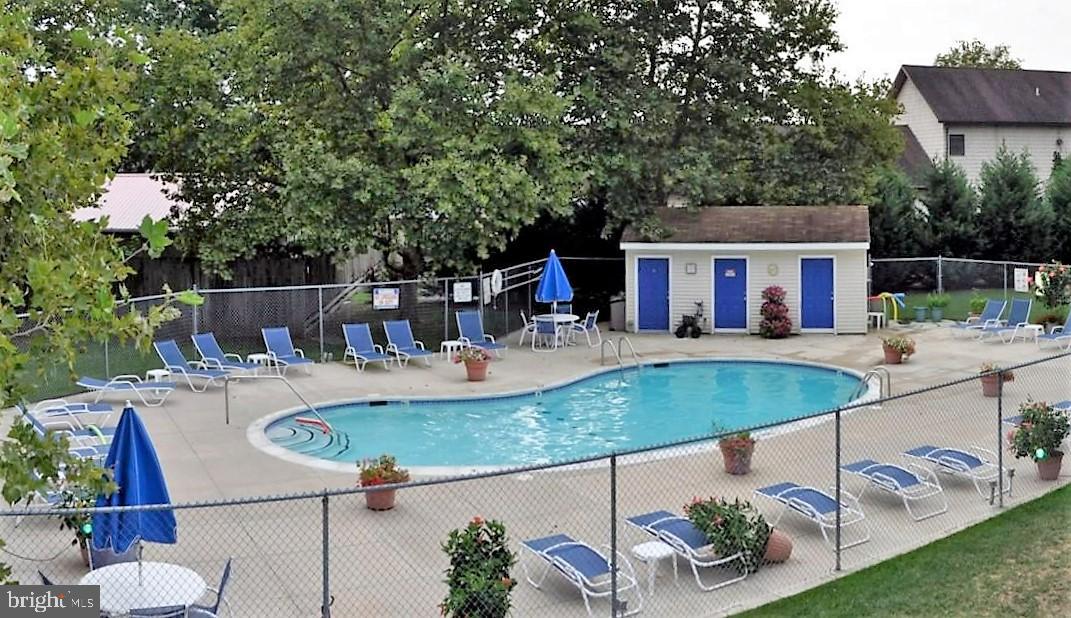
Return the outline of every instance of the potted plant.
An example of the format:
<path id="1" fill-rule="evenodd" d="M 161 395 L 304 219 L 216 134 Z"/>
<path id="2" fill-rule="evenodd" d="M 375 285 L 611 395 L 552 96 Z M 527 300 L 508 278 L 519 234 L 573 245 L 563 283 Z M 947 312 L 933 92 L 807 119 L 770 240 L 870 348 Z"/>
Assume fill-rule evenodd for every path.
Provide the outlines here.
<path id="1" fill-rule="evenodd" d="M 1030 282 L 1033 288 L 1034 293 L 1052 313 L 1060 313 L 1064 307 L 1071 303 L 1071 268 L 1058 262 L 1039 266 Z"/>
<path id="2" fill-rule="evenodd" d="M 762 293 L 763 302 L 760 311 L 763 318 L 759 325 L 760 335 L 765 338 L 772 339 L 785 338 L 790 334 L 792 325 L 789 315 L 789 309 L 785 303 L 786 293 L 784 289 L 779 286 L 769 286 Z"/>
<path id="3" fill-rule="evenodd" d="M 884 357 L 885 364 L 898 364 L 902 363 L 904 359 L 914 354 L 916 350 L 914 341 L 909 337 L 902 335 L 896 335 L 882 338 Z"/>
<path id="4" fill-rule="evenodd" d="M 747 432 L 742 432 L 734 435 L 722 438 L 717 442 L 723 456 L 725 471 L 732 475 L 740 475 L 749 474 L 751 467 L 751 460 L 756 440 Z"/>
<path id="5" fill-rule="evenodd" d="M 1071 428 L 1067 413 L 1055 410 L 1050 404 L 1028 401 L 1019 407 L 1023 418 L 1021 424 L 1009 434 L 1011 448 L 1017 458 L 1030 457 L 1036 462 L 1039 480 L 1057 480 L 1061 469 L 1063 453 L 1059 449 L 1062 442 L 1068 435 Z"/>
<path id="6" fill-rule="evenodd" d="M 409 471 L 399 467 L 395 457 L 385 454 L 377 458 L 365 459 L 360 462 L 359 482 L 361 487 L 374 487 L 408 482 L 410 478 Z M 396 493 L 396 488 L 385 488 L 377 490 L 365 492 L 366 505 L 368 509 L 376 511 L 390 510 L 395 507 Z"/>
<path id="7" fill-rule="evenodd" d="M 982 384 L 983 394 L 986 397 L 995 397 L 999 396 L 1000 386 L 1000 378 L 1002 377 L 1004 383 L 1013 381 L 1015 377 L 1014 372 L 1010 370 L 1003 370 L 998 366 L 991 362 L 985 362 L 979 367 L 980 379 Z"/>
<path id="8" fill-rule="evenodd" d="M 943 318 L 943 309 L 949 305 L 951 298 L 948 294 L 938 293 L 930 293 L 927 297 L 927 304 L 931 313 L 931 317 L 934 322 L 940 322 Z"/>
<path id="9" fill-rule="evenodd" d="M 968 302 L 969 312 L 969 317 L 974 318 L 980 317 L 987 303 L 987 298 L 982 295 L 976 290 L 974 290 Z"/>
<path id="10" fill-rule="evenodd" d="M 511 567 L 516 563 L 517 557 L 509 548 L 504 525 L 496 520 L 486 521 L 476 516 L 465 528 L 452 530 L 442 548 L 449 558 L 450 565 L 446 572 L 448 589 L 448 594 L 439 606 L 442 616 L 458 618 L 504 618 L 509 612 L 511 604 L 510 594 L 516 583 L 510 573 Z"/>
<path id="11" fill-rule="evenodd" d="M 755 573 L 765 562 L 783 562 L 789 558 L 792 548 L 791 538 L 770 526 L 760 512 L 747 501 L 736 499 L 731 502 L 727 499 L 711 497 L 705 500 L 695 497 L 691 503 L 684 506 L 684 512 L 691 522 L 707 537 L 714 552 L 721 556 L 728 556 L 738 553 L 742 553 L 742 562 L 736 566 L 740 572 Z"/>
<path id="12" fill-rule="evenodd" d="M 455 363 L 464 363 L 467 373 L 467 377 L 468 381 L 485 381 L 488 368 L 490 361 L 490 356 L 487 351 L 481 348 L 473 346 L 469 346 L 461 349 L 453 359 Z"/>
<path id="13" fill-rule="evenodd" d="M 924 322 L 927 320 L 927 316 L 928 306 L 922 305 L 917 305 L 913 307 L 915 312 L 915 322 Z"/>

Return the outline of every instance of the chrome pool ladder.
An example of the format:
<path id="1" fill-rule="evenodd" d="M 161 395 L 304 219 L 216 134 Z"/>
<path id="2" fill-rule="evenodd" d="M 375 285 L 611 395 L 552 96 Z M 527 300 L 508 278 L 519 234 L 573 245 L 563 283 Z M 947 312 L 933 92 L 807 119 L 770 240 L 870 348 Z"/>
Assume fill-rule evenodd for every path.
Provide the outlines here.
<path id="1" fill-rule="evenodd" d="M 328 431 L 324 433 L 334 432 L 333 428 L 321 415 L 318 411 L 290 382 L 285 376 L 268 374 L 266 375 L 244 375 L 224 380 L 225 412 L 225 421 L 228 425 L 230 421 L 230 409 L 229 384 L 230 380 L 265 379 L 278 380 L 285 384 L 289 389 L 308 409 L 323 425 Z"/>
<path id="2" fill-rule="evenodd" d="M 640 356 L 636 351 L 630 339 L 626 336 L 622 336 L 618 338 L 616 343 L 612 340 L 608 338 L 602 341 L 600 353 L 600 365 L 606 365 L 606 350 L 608 346 L 613 355 L 612 357 L 622 369 L 625 367 L 622 355 L 622 350 L 627 347 L 632 359 L 634 365 L 638 368 L 640 367 Z"/>
<path id="3" fill-rule="evenodd" d="M 848 400 L 853 401 L 866 394 L 869 388 L 869 384 L 873 379 L 877 379 L 879 384 L 879 397 L 884 398 L 892 395 L 891 382 L 891 375 L 887 368 L 879 366 L 872 368 L 865 372 L 860 382 Z"/>

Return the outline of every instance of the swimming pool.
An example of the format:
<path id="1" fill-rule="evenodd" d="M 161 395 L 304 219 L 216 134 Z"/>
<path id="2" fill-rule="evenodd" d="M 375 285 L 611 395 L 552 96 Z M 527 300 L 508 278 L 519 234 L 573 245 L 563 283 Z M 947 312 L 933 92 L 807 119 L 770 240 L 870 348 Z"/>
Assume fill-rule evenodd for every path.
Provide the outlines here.
<path id="1" fill-rule="evenodd" d="M 297 412 L 272 421 L 262 430 L 270 443 L 291 452 L 323 460 L 352 464 L 361 458 L 393 453 L 404 466 L 479 468 L 527 465 L 572 459 L 682 440 L 710 433 L 715 425 L 727 431 L 793 419 L 846 403 L 860 382 L 857 374 L 815 365 L 761 361 L 705 361 L 648 364 L 639 369 L 605 372 L 541 392 L 485 398 L 357 402 L 317 408 L 336 431 L 328 435 L 293 420 L 308 412 Z"/>

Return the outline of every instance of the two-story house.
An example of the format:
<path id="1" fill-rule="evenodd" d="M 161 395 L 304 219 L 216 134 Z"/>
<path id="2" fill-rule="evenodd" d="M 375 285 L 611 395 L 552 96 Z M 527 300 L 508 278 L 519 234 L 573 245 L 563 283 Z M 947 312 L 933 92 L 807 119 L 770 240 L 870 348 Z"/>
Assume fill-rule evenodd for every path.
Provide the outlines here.
<path id="1" fill-rule="evenodd" d="M 1014 152 L 1028 151 L 1040 180 L 1046 181 L 1051 171 L 1054 153 L 1066 158 L 1071 152 L 1071 72 L 943 67 L 903 65 L 894 81 L 892 95 L 901 104 L 903 112 L 895 120 L 905 137 L 905 151 L 900 164 L 918 182 L 919 164 L 926 160 L 950 159 L 960 165 L 972 183 L 977 184 L 983 163 L 992 159 L 1002 144 Z"/>

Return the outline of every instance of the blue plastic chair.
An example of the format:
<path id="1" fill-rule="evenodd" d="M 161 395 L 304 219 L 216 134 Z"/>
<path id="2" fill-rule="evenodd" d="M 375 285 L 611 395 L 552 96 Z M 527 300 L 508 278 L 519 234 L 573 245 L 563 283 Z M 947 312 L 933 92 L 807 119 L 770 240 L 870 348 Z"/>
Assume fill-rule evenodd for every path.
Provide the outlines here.
<path id="1" fill-rule="evenodd" d="M 860 500 L 868 487 L 875 487 L 900 498 L 910 516 L 917 522 L 947 512 L 947 500 L 936 476 L 933 471 L 917 466 L 911 466 L 912 469 L 893 464 L 880 463 L 873 460 L 866 459 L 840 466 L 844 471 L 861 477 L 869 481 L 860 494 Z M 936 502 L 933 508 L 919 512 L 912 506 L 917 502 L 931 498 Z"/>
<path id="2" fill-rule="evenodd" d="M 273 365 L 279 368 L 283 374 L 289 366 L 302 366 L 307 373 L 311 374 L 311 366 L 315 363 L 310 359 L 306 358 L 303 351 L 294 347 L 292 341 L 288 327 L 270 327 L 262 328 L 262 334 L 268 354 Z"/>
<path id="3" fill-rule="evenodd" d="M 212 332 L 200 333 L 192 335 L 192 340 L 206 367 L 215 369 L 255 372 L 259 369 L 260 365 L 243 361 L 241 356 L 237 354 L 224 352 Z"/>
<path id="4" fill-rule="evenodd" d="M 343 363 L 352 358 L 358 371 L 363 371 L 368 362 L 382 362 L 385 369 L 389 370 L 392 357 L 385 352 L 382 346 L 375 344 L 372 338 L 369 325 L 365 323 L 355 323 L 349 324 L 343 323 L 342 328 L 347 347 L 344 352 Z"/>
<path id="5" fill-rule="evenodd" d="M 709 540 L 689 519 L 675 515 L 667 511 L 655 511 L 625 519 L 627 524 L 652 536 L 656 539 L 670 546 L 677 554 L 688 562 L 698 586 L 702 591 L 711 591 L 740 581 L 747 577 L 748 572 L 744 565 L 744 556 L 740 552 L 726 556 L 720 556 L 708 552 Z M 699 572 L 699 568 L 733 566 L 734 561 L 740 575 L 729 579 L 710 584 L 704 583 Z"/>
<path id="6" fill-rule="evenodd" d="M 540 589 L 552 567 L 580 591 L 589 615 L 593 615 L 590 599 L 612 596 L 613 592 L 609 584 L 611 564 L 607 557 L 587 544 L 575 540 L 564 534 L 523 541 L 521 548 L 544 562 L 544 570 L 535 578 L 530 574 L 527 561 L 521 560 L 526 579 L 536 588 Z M 617 592 L 618 599 L 630 590 L 635 590 L 636 607 L 630 607 L 625 616 L 638 613 L 642 607 L 642 597 L 639 591 L 635 571 L 627 558 L 618 551 L 618 564 L 625 564 L 624 571 L 619 566 Z"/>
<path id="7" fill-rule="evenodd" d="M 817 524 L 826 542 L 832 544 L 829 534 L 838 524 L 837 519 L 838 501 L 828 493 L 819 489 L 790 482 L 783 482 L 755 490 L 756 495 L 773 500 L 783 507 L 776 517 L 771 520 L 770 525 L 776 526 L 785 512 L 790 510 Z M 858 499 L 850 493 L 842 490 L 843 499 L 840 504 L 840 523 L 842 530 L 859 523 L 863 531 L 857 539 L 841 542 L 841 548 L 849 548 L 869 541 L 871 535 Z"/>
<path id="8" fill-rule="evenodd" d="M 465 344 L 493 352 L 496 357 L 501 357 L 499 351 L 508 349 L 505 344 L 497 343 L 494 337 L 484 332 L 481 314 L 477 311 L 470 310 L 456 312 L 455 315 L 460 335 L 459 339 Z"/>
<path id="9" fill-rule="evenodd" d="M 189 387 L 195 392 L 204 392 L 211 384 L 227 379 L 228 373 L 220 369 L 208 369 L 202 361 L 191 362 L 187 360 L 176 342 L 172 339 L 154 341 L 153 345 L 165 366 L 172 376 L 177 375 L 185 380 Z M 204 380 L 202 387 L 199 390 L 192 379 Z"/>
<path id="10" fill-rule="evenodd" d="M 992 299 L 987 299 L 986 304 L 982 312 L 977 318 L 958 322 L 951 324 L 950 327 L 960 332 L 977 333 L 984 328 L 994 326 L 999 326 L 1003 323 L 1000 317 L 1003 313 L 1007 305 L 1006 300 Z"/>
<path id="11" fill-rule="evenodd" d="M 423 342 L 414 340 L 409 320 L 396 320 L 383 322 L 388 344 L 386 352 L 394 355 L 402 366 L 407 366 L 411 357 L 422 357 L 430 368 L 432 353 L 426 350 Z"/>
<path id="12" fill-rule="evenodd" d="M 224 568 L 218 588 L 208 588 L 209 591 L 215 594 L 215 603 L 212 605 L 201 605 L 199 604 L 191 605 L 188 610 L 188 616 L 199 618 L 214 618 L 219 616 L 219 611 L 221 604 L 226 604 L 227 602 L 224 595 L 226 587 L 230 577 L 232 564 L 232 559 L 228 559 Z"/>

